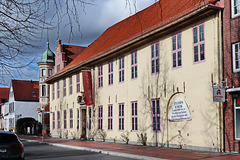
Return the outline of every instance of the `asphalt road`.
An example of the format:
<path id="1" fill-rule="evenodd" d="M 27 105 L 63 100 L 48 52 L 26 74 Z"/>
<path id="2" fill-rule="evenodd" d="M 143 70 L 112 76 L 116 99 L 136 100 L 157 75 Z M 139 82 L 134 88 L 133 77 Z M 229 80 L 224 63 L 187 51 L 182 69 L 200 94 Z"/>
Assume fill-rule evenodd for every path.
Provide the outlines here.
<path id="1" fill-rule="evenodd" d="M 41 144 L 36 142 L 31 142 L 21 141 L 24 143 L 25 157 L 26 160 L 50 160 L 48 159 L 55 160 L 130 160 L 130 159 L 123 157 L 113 156 L 99 153 L 86 151 L 70 149 L 59 147 L 49 145 L 45 144 Z"/>

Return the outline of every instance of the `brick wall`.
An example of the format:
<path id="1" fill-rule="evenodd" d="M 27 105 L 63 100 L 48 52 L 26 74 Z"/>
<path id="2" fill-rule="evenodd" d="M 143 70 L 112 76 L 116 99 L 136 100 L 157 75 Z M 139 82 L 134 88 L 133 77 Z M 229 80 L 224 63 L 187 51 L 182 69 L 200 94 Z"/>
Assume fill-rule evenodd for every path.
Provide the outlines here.
<path id="1" fill-rule="evenodd" d="M 228 86 L 231 88 L 236 87 L 240 87 L 240 73 L 233 73 L 232 52 L 232 44 L 236 42 L 240 41 L 239 34 L 240 36 L 239 30 L 240 32 L 240 17 L 237 17 L 233 19 L 231 17 L 231 0 L 225 0 L 224 2 L 223 19 L 223 43 L 224 63 L 223 61 L 224 67 L 224 78 L 228 78 Z M 225 135 L 224 133 L 225 141 L 225 151 L 230 152 L 239 152 L 239 141 L 235 140 L 234 125 L 234 108 L 233 99 L 236 97 L 240 97 L 240 93 L 227 93 L 226 96 L 227 100 L 225 104 L 224 105 L 224 117 Z"/>

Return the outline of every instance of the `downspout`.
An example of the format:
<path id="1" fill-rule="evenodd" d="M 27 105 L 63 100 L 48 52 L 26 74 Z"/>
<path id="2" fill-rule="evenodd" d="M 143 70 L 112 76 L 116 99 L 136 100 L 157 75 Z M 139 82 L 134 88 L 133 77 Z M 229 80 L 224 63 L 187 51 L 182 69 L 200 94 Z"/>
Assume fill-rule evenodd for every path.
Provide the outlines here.
<path id="1" fill-rule="evenodd" d="M 218 72 L 220 73 L 218 73 L 219 79 L 219 83 L 222 83 L 223 77 L 223 61 L 222 44 L 222 37 L 223 39 L 222 34 L 222 10 L 219 10 L 218 15 L 218 31 L 219 33 L 218 37 L 219 35 L 218 41 L 219 39 L 218 44 L 219 60 Z M 220 152 L 223 152 L 224 150 L 224 146 L 223 144 L 224 138 L 223 134 L 224 136 L 223 122 L 224 124 L 223 117 L 223 102 L 219 102 L 219 129 L 220 145 Z"/>

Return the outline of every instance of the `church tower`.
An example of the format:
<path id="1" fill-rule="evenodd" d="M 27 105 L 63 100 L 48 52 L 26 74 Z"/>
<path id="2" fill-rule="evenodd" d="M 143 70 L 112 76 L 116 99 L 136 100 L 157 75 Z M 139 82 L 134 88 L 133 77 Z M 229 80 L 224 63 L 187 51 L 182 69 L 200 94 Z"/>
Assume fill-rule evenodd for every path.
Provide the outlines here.
<path id="1" fill-rule="evenodd" d="M 47 42 L 47 49 L 42 53 L 40 62 L 37 63 L 39 67 L 39 111 L 49 111 L 50 93 L 50 85 L 46 83 L 44 83 L 45 80 L 52 75 L 53 75 L 54 70 L 55 58 L 55 54 L 50 50 L 49 46 L 49 42 Z M 45 114 L 44 117 L 45 129 L 47 129 L 48 131 L 49 125 L 49 114 Z M 43 118 L 42 112 L 39 112 L 39 122 L 43 123 L 42 122 Z"/>

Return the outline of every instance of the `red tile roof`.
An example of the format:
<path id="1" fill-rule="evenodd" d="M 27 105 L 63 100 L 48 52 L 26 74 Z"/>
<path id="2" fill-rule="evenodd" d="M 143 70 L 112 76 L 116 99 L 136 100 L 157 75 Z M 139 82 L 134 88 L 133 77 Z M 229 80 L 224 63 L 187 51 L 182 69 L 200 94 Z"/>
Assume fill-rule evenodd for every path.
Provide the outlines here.
<path id="1" fill-rule="evenodd" d="M 2 103 L 2 99 L 3 99 L 7 100 L 5 101 L 8 102 L 9 96 L 9 94 L 10 88 L 0 88 L 0 105 Z"/>
<path id="2" fill-rule="evenodd" d="M 37 81 L 33 81 L 17 80 L 12 80 L 12 86 L 14 94 L 15 101 L 31 101 L 38 102 L 39 100 L 39 82 Z M 36 96 L 33 96 L 33 92 L 35 92 Z"/>
<path id="3" fill-rule="evenodd" d="M 81 55 L 74 59 L 70 64 L 54 75 L 52 77 L 56 76 L 61 73 L 65 72 L 68 70 L 78 66 L 87 61 L 97 57 L 103 54 L 131 41 L 148 33 L 164 26 L 179 19 L 180 18 L 200 8 L 209 4 L 215 3 L 218 0 L 172 0 L 174 1 L 166 0 L 162 0 L 157 2 L 151 6 L 133 15 L 114 25 L 109 28 L 88 47 L 84 51 Z"/>

